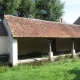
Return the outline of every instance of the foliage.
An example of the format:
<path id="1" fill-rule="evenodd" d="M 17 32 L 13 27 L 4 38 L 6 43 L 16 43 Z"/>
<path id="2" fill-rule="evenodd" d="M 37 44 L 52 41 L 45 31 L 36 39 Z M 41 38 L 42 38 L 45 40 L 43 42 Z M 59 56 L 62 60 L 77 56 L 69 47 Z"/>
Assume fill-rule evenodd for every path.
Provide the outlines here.
<path id="1" fill-rule="evenodd" d="M 56 62 L 58 60 L 59 61 L 60 60 L 64 60 L 65 59 L 64 56 L 58 56 L 60 57 L 56 58 Z"/>
<path id="2" fill-rule="evenodd" d="M 3 18 L 4 14 L 12 14 L 16 13 L 16 10 L 15 10 L 18 6 L 19 0 L 0 0 L 0 17 Z"/>
<path id="3" fill-rule="evenodd" d="M 1 20 L 3 18 L 4 14 L 16 15 L 22 17 L 36 18 L 46 20 L 55 21 L 59 21 L 60 17 L 63 15 L 63 11 L 64 3 L 61 3 L 60 0 L 0 0 L 0 14 Z"/>
<path id="4" fill-rule="evenodd" d="M 66 53 L 65 58 L 71 58 L 71 55 L 67 54 Z"/>
<path id="5" fill-rule="evenodd" d="M 80 73 L 79 75 L 80 71 L 80 60 L 79 59 L 77 60 L 72 61 L 74 60 L 72 59 L 67 59 L 66 61 L 64 60 L 65 61 L 60 60 L 62 61 L 57 61 L 53 63 L 48 63 L 44 65 L 39 66 L 25 65 L 27 64 L 23 65 L 20 65 L 16 67 L 8 68 L 10 67 L 3 67 L 5 66 L 1 67 L 0 68 L 0 80 L 80 80 Z"/>
<path id="6" fill-rule="evenodd" d="M 17 10 L 18 12 L 18 16 L 23 17 L 30 17 L 31 15 L 31 10 L 32 12 L 34 7 L 31 6 L 34 6 L 33 1 L 29 0 L 21 0 L 21 4 L 20 2 L 19 6 Z"/>
<path id="7" fill-rule="evenodd" d="M 64 4 L 59 1 L 61 0 L 50 0 L 49 3 L 49 7 L 50 15 L 49 20 L 54 21 L 59 21 L 60 18 L 63 14 L 63 10 Z"/>
<path id="8" fill-rule="evenodd" d="M 14 1 L 16 0 L 3 0 L 2 5 L 2 6 L 4 10 L 4 14 L 12 14 L 14 11 L 15 5 Z"/>
<path id="9" fill-rule="evenodd" d="M 21 2 L 17 10 L 19 14 L 20 17 L 27 17 L 40 19 L 44 20 L 55 21 L 59 21 L 60 17 L 63 15 L 63 11 L 64 3 L 61 3 L 60 0 L 21 0 Z"/>
<path id="10" fill-rule="evenodd" d="M 61 3 L 60 0 L 36 0 L 35 3 L 35 11 L 36 9 L 35 14 L 35 18 L 43 19 L 44 20 L 55 21 L 59 21 L 60 17 L 63 15 L 63 11 L 64 3 Z"/>
<path id="11" fill-rule="evenodd" d="M 49 0 L 36 0 L 35 3 L 35 18 L 43 19 L 44 21 L 44 19 L 47 20 L 48 20 L 50 15 L 48 7 Z"/>

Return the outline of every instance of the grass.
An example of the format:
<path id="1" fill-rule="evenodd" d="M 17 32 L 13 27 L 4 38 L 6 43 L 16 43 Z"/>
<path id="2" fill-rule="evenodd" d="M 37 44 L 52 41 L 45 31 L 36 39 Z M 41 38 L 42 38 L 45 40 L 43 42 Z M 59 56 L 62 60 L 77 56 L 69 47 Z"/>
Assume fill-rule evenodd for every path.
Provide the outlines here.
<path id="1" fill-rule="evenodd" d="M 58 61 L 56 61 L 53 63 L 48 63 L 50 62 L 45 63 L 41 63 L 44 64 L 39 66 L 34 65 L 34 66 L 30 64 L 20 65 L 16 67 L 12 67 L 4 66 L 0 67 L 0 80 L 80 80 L 80 60 L 79 58 L 75 58 L 73 59 L 62 59 Z"/>

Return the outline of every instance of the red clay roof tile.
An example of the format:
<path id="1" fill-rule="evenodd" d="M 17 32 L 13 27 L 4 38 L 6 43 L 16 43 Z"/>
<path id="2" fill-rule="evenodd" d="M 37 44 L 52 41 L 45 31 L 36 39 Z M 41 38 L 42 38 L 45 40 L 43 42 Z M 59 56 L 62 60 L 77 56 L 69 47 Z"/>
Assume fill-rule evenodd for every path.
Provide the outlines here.
<path id="1" fill-rule="evenodd" d="M 42 37 L 49 38 L 47 37 L 58 38 L 80 38 L 80 26 L 78 25 L 65 24 L 57 22 L 45 21 L 44 20 L 32 19 L 19 17 L 7 15 L 5 15 L 5 18 L 9 27 L 10 30 L 14 38 L 15 37 Z"/>

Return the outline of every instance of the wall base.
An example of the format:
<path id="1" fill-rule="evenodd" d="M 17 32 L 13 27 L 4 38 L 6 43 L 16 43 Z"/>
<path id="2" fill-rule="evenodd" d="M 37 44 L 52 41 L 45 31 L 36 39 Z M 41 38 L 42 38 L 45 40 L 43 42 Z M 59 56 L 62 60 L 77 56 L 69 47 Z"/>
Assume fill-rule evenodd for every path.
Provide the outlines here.
<path id="1" fill-rule="evenodd" d="M 73 58 L 76 57 L 75 50 L 72 50 L 71 53 Z"/>
<path id="2" fill-rule="evenodd" d="M 54 61 L 53 56 L 53 52 L 49 52 L 49 59 L 50 61 Z"/>

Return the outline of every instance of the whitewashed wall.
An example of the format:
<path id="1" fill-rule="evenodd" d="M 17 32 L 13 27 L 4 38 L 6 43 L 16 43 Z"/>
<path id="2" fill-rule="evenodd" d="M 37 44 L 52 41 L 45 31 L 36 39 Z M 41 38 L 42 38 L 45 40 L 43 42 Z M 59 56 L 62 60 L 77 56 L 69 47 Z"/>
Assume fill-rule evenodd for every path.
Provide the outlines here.
<path id="1" fill-rule="evenodd" d="M 0 54 L 10 53 L 8 51 L 8 36 L 2 35 L 0 35 Z"/>
<path id="2" fill-rule="evenodd" d="M 22 55 L 23 53 L 23 55 L 28 53 L 31 52 L 49 52 L 49 43 L 47 39 L 43 38 L 18 38 L 18 49 L 19 53 L 18 51 L 19 55 Z"/>
<path id="3" fill-rule="evenodd" d="M 56 39 L 56 50 L 58 51 L 62 51 L 60 52 L 65 51 L 71 51 L 72 49 L 72 39 Z M 74 42 L 74 46 L 75 50 L 80 50 L 80 39 L 75 39 Z"/>
<path id="4" fill-rule="evenodd" d="M 3 23 L 5 28 L 8 34 L 8 50 L 10 57 L 9 58 L 9 62 L 12 66 L 16 66 L 18 62 L 18 46 L 17 45 L 18 43 L 16 38 L 13 38 L 13 37 L 10 31 L 7 23 L 5 19 L 4 18 Z"/>
<path id="5" fill-rule="evenodd" d="M 49 43 L 47 39 L 45 38 L 18 38 L 18 51 L 19 55 L 23 55 L 28 53 L 31 52 L 49 52 Z M 56 39 L 56 51 L 58 52 L 67 51 L 71 51 L 72 49 L 72 39 Z M 75 44 L 74 42 L 75 46 L 75 50 L 80 50 L 80 39 L 75 39 Z"/>
<path id="6" fill-rule="evenodd" d="M 56 50 L 58 51 L 62 51 L 60 52 L 65 51 L 71 51 L 72 49 L 72 40 L 70 39 L 56 39 Z"/>
<path id="7" fill-rule="evenodd" d="M 75 50 L 80 50 L 80 39 L 75 39 L 74 43 L 75 42 L 74 44 Z"/>

